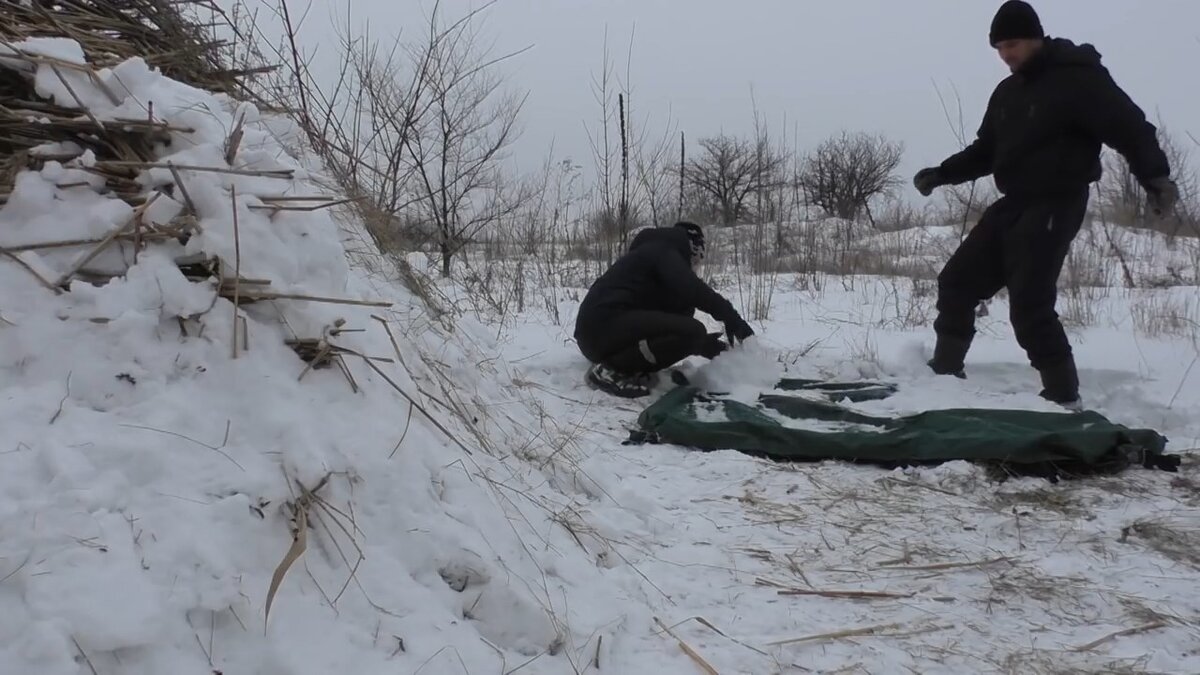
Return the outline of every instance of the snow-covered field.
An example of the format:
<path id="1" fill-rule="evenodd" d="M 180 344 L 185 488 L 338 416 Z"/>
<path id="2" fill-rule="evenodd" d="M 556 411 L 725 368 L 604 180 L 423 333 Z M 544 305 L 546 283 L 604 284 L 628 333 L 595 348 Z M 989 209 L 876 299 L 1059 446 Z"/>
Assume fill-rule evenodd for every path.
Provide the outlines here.
<path id="1" fill-rule="evenodd" d="M 685 622 L 674 630 L 721 672 L 1184 672 L 1200 669 L 1200 495 L 1193 477 L 1200 426 L 1200 375 L 1191 368 L 1198 356 L 1191 337 L 1149 337 L 1134 330 L 1139 305 L 1154 293 L 1180 303 L 1195 302 L 1196 288 L 1128 293 L 1114 289 L 1096 310 L 1109 319 L 1096 328 L 1073 330 L 1086 404 L 1117 422 L 1156 428 L 1171 440 L 1167 451 L 1186 455 L 1181 474 L 1134 469 L 1116 477 L 1053 484 L 1036 478 L 1000 481 L 968 463 L 898 471 L 834 464 L 788 466 L 727 452 L 702 454 L 671 447 L 620 446 L 641 408 L 594 393 L 581 384 L 585 364 L 567 339 L 573 308 L 567 303 L 559 310 L 568 328 L 551 326 L 547 316 L 522 316 L 504 352 L 522 380 L 541 393 L 556 428 L 567 428 L 571 444 L 593 475 L 610 471 L 638 502 L 621 506 L 651 514 L 670 526 L 625 531 L 626 556 L 661 592 L 658 610 L 667 623 Z M 726 385 L 786 367 L 791 376 L 849 379 L 882 378 L 901 384 L 900 393 L 886 401 L 863 404 L 865 411 L 907 413 L 930 409 L 966 406 L 1056 410 L 1036 396 L 1040 383 L 1012 338 L 1003 301 L 993 303 L 968 362 L 969 380 L 933 377 L 924 366 L 932 340 L 927 328 L 902 329 L 886 298 L 895 291 L 890 281 L 859 279 L 826 285 L 822 292 L 793 291 L 796 280 L 781 276 L 771 320 L 759 324 L 761 337 L 754 349 L 688 365 Z M 1136 632 L 1089 647 L 1091 642 L 1128 628 Z"/>
<path id="2" fill-rule="evenodd" d="M 159 196 L 140 226 L 164 225 L 194 201 L 199 230 L 187 243 L 155 242 L 137 253 L 122 239 L 86 265 L 90 271 L 129 272 L 102 286 L 76 280 L 61 294 L 45 288 L 89 254 L 94 245 L 30 250 L 0 264 L 0 673 L 216 673 L 233 674 L 416 673 L 727 673 L 1200 672 L 1200 498 L 1193 475 L 1200 428 L 1200 376 L 1193 330 L 1195 288 L 1093 292 L 1074 331 L 1087 404 L 1118 422 L 1155 427 L 1187 458 L 1181 474 L 1132 470 L 1120 476 L 1054 485 L 1033 478 L 1002 482 L 967 464 L 895 472 L 840 464 L 785 466 L 729 452 L 701 454 L 674 447 L 621 445 L 644 402 L 615 401 L 583 386 L 584 363 L 569 339 L 580 284 L 543 284 L 533 267 L 521 310 L 442 314 L 398 282 L 397 262 L 374 251 L 358 222 L 332 211 L 272 211 L 263 198 L 326 192 L 310 165 L 284 151 L 300 142 L 293 130 L 245 106 L 163 79 L 135 59 L 100 75 L 122 98 L 115 106 L 83 75 L 71 84 L 100 120 L 153 112 L 180 129 L 157 160 L 225 168 L 226 139 L 243 112 L 248 124 L 234 168 L 295 171 L 292 179 L 182 170 L 186 189 Z M 902 387 L 885 406 L 898 412 L 967 405 L 1049 409 L 1009 332 L 1003 300 L 992 304 L 964 381 L 927 375 L 929 287 L 879 278 L 771 276 L 771 306 L 754 349 L 721 357 L 704 376 L 738 386 L 784 370 L 798 376 L 889 378 Z M 135 216 L 133 206 L 99 192 L 86 157 L 22 174 L 0 217 L 0 246 L 103 237 Z M 209 282 L 185 279 L 176 259 L 198 253 L 217 256 L 281 294 L 392 302 L 390 309 L 288 298 L 235 305 Z M 324 337 L 341 348 L 349 378 L 337 367 L 308 371 L 286 340 Z M 273 574 L 289 552 L 297 524 L 304 552 L 287 570 L 266 614 Z M 148 194 L 174 180 L 169 169 L 150 169 L 142 177 Z M 57 80 L 39 68 L 39 85 L 69 106 Z M 70 43 L 25 45 L 71 59 Z M 467 291 L 456 282 L 439 288 L 453 302 Z"/>

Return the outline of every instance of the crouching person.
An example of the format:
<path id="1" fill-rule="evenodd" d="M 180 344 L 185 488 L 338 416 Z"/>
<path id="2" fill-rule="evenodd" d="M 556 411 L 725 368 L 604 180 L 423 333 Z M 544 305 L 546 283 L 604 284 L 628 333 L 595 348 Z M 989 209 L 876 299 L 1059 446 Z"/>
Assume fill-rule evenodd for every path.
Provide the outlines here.
<path id="1" fill-rule="evenodd" d="M 637 233 L 627 252 L 592 284 L 577 314 L 574 336 L 581 353 L 593 364 L 586 377 L 591 385 L 615 396 L 633 398 L 649 395 L 655 374 L 694 354 L 711 360 L 729 347 L 719 333 L 710 334 L 694 315 L 697 308 L 721 322 L 731 343 L 740 342 L 755 334 L 729 301 L 698 278 L 695 269 L 705 255 L 704 231 L 695 223 L 681 222 L 673 226 L 647 229 Z"/>

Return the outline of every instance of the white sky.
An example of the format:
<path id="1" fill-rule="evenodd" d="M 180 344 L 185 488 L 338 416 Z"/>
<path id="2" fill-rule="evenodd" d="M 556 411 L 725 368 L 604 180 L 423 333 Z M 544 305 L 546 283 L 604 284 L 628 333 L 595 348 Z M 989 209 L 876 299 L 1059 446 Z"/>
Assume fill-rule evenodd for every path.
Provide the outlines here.
<path id="1" fill-rule="evenodd" d="M 512 154 L 523 168 L 537 168 L 554 142 L 556 159 L 569 158 L 591 167 L 584 121 L 596 127 L 599 111 L 591 90 L 591 76 L 599 71 L 606 27 L 613 59 L 622 78 L 631 31 L 634 123 L 663 128 L 669 114 L 690 141 L 721 131 L 746 134 L 752 127 L 751 86 L 759 109 L 777 130 L 797 131 L 801 150 L 842 129 L 880 132 L 905 144 L 904 178 L 923 165 L 936 163 L 959 147 L 944 118 L 933 82 L 949 97 L 954 86 L 961 93 L 967 132 L 973 135 L 992 87 L 1008 73 L 986 41 L 989 24 L 998 0 L 558 0 L 500 0 L 485 13 L 484 31 L 500 51 L 533 48 L 503 66 L 512 87 L 531 91 L 521 124 L 524 132 Z M 1152 118 L 1161 118 L 1174 132 L 1200 134 L 1200 21 L 1200 2 L 1193 0 L 1035 0 L 1047 34 L 1095 44 L 1115 78 Z M 302 35 L 306 50 L 318 49 L 319 61 L 337 58 L 330 35 L 335 14 L 342 24 L 350 1 L 354 23 L 369 21 L 376 36 L 416 35 L 433 0 L 312 0 Z M 457 16 L 482 3 L 478 0 L 441 0 L 445 16 Z M 294 13 L 304 8 L 302 0 L 291 0 Z"/>

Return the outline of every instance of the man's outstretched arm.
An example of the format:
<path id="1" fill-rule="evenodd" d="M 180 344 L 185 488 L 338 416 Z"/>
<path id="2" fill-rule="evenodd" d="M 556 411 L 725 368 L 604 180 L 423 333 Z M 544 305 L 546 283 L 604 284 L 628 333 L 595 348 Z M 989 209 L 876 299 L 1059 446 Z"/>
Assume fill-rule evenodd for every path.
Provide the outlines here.
<path id="1" fill-rule="evenodd" d="M 989 175 L 992 171 L 995 148 L 995 138 L 992 120 L 994 116 L 993 110 L 995 95 L 993 93 L 974 141 L 963 150 L 947 158 L 937 168 L 942 184 L 955 185 L 971 181 Z"/>
<path id="2" fill-rule="evenodd" d="M 1074 115 L 1082 127 L 1103 143 L 1114 149 L 1126 159 L 1135 178 L 1145 187 L 1151 187 L 1157 179 L 1164 179 L 1170 176 L 1169 161 L 1158 140 L 1156 127 L 1148 121 L 1144 112 L 1113 79 L 1107 69 L 1099 68 L 1080 73 L 1080 83 L 1074 101 Z"/>

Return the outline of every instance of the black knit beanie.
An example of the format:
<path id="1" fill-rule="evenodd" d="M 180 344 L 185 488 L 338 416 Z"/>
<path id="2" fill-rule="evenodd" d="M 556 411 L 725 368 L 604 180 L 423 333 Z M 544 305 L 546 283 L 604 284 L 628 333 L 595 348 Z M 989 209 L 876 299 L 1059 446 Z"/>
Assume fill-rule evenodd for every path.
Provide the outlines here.
<path id="1" fill-rule="evenodd" d="M 1032 6 L 1021 0 L 1008 0 L 999 8 L 992 22 L 989 37 L 990 44 L 994 46 L 1001 41 L 1016 39 L 1035 39 L 1044 38 L 1045 34 L 1038 15 Z"/>

